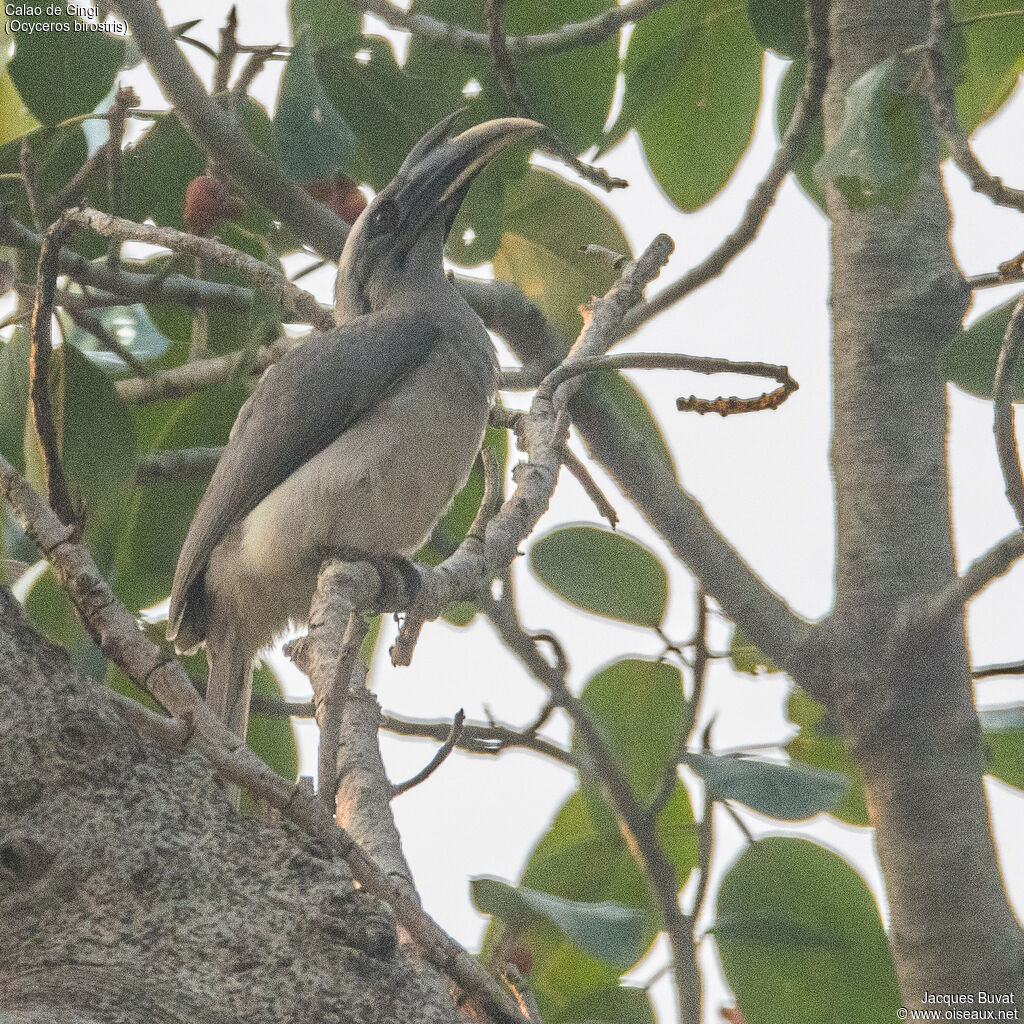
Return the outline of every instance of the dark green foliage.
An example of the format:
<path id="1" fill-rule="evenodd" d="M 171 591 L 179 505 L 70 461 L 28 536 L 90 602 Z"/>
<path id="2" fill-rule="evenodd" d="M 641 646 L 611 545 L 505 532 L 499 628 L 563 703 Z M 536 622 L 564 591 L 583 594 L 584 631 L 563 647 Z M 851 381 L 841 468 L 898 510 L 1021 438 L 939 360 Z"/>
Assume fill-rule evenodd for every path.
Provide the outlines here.
<path id="1" fill-rule="evenodd" d="M 769 838 L 748 848 L 722 881 L 716 903 L 715 939 L 726 975 L 748 1024 L 789 1024 L 812 1021 L 816 1024 L 847 1024 L 893 1020 L 901 1003 L 892 958 L 875 901 L 863 881 L 841 858 L 809 842 L 792 838 Z"/>

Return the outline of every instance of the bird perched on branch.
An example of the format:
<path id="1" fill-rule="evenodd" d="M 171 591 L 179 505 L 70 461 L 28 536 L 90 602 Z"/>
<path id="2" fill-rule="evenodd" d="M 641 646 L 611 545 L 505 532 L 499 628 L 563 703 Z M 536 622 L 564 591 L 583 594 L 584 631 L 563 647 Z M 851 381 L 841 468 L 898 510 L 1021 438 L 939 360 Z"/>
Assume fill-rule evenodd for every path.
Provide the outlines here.
<path id="1" fill-rule="evenodd" d="M 531 136 L 541 126 L 521 117 L 492 120 L 450 137 L 454 114 L 427 133 L 413 148 L 392 182 L 379 193 L 354 224 L 340 258 L 335 301 L 336 329 L 312 336 L 267 371 L 237 417 L 228 442 L 183 545 L 172 588 L 168 632 L 180 652 L 190 652 L 205 644 L 210 668 L 206 698 L 212 710 L 241 738 L 246 734 L 254 655 L 294 621 L 305 621 L 323 559 L 333 555 L 350 559 L 411 555 L 419 548 L 466 480 L 481 444 L 496 386 L 496 360 L 486 329 L 443 272 L 442 250 L 456 214 L 476 174 L 505 147 Z"/>

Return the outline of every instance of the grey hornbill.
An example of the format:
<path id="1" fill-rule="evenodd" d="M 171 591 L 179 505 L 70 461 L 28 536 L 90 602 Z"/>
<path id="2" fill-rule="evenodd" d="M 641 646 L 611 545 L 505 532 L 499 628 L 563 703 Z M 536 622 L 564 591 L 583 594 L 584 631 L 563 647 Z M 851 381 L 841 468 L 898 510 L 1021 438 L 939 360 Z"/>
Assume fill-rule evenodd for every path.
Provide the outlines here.
<path id="1" fill-rule="evenodd" d="M 353 558 L 410 555 L 421 545 L 466 480 L 480 447 L 496 387 L 496 361 L 487 331 L 444 273 L 441 253 L 457 211 L 478 171 L 506 146 L 531 136 L 541 126 L 520 117 L 491 120 L 450 138 L 453 114 L 418 141 L 394 178 L 372 201 L 354 224 L 340 257 L 335 300 L 336 329 L 310 337 L 267 371 L 238 414 L 228 442 L 182 547 L 172 588 L 168 632 L 180 652 L 191 652 L 205 643 L 210 667 L 206 701 L 237 735 L 245 737 L 255 654 L 293 622 L 305 621 L 321 563 L 330 554 Z"/>

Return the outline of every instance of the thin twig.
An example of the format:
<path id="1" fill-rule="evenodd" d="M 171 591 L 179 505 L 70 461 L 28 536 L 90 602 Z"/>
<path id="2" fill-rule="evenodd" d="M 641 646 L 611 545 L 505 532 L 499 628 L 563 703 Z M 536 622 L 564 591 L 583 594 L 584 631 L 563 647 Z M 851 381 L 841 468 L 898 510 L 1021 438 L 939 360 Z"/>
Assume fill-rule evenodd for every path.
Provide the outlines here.
<path id="1" fill-rule="evenodd" d="M 36 190 L 35 173 L 35 163 L 28 135 L 22 138 L 19 151 L 19 160 L 20 174 L 27 199 L 31 219 L 37 231 L 42 231 L 41 209 Z"/>
<path id="2" fill-rule="evenodd" d="M 100 319 L 86 310 L 69 305 L 64 307 L 67 313 L 75 324 L 94 337 L 103 349 L 117 356 L 133 371 L 141 377 L 149 377 L 151 370 L 133 354 L 116 336 L 106 329 Z"/>
<path id="3" fill-rule="evenodd" d="M 998 456 L 1005 484 L 1006 495 L 1016 516 L 1018 524 L 1024 529 L 1024 476 L 1022 472 L 1015 430 L 1015 411 L 1013 391 L 1016 383 L 1015 369 L 1018 363 L 1024 327 L 1024 295 L 1017 302 L 1005 333 L 998 357 L 993 387 L 994 413 L 994 431 Z"/>
<path id="4" fill-rule="evenodd" d="M 336 327 L 331 311 L 320 305 L 312 295 L 296 286 L 267 263 L 213 239 L 198 236 L 172 228 L 137 223 L 89 208 L 66 211 L 66 222 L 89 229 L 103 236 L 142 241 L 224 265 L 248 275 L 264 290 L 279 296 L 286 306 L 323 331 Z"/>
<path id="5" fill-rule="evenodd" d="M 952 21 L 952 14 L 949 0 L 932 0 L 929 34 L 925 52 L 929 74 L 927 96 L 936 126 L 945 138 L 955 163 L 968 179 L 973 188 L 997 204 L 1024 212 L 1024 191 L 1005 186 L 1000 179 L 989 174 L 972 150 L 968 134 L 960 123 L 956 112 L 954 88 L 945 59 L 945 47 Z"/>
<path id="6" fill-rule="evenodd" d="M 723 416 L 738 412 L 751 412 L 778 408 L 799 386 L 785 366 L 758 362 L 747 362 L 708 357 L 699 357 L 673 353 L 624 353 L 611 356 L 600 356 L 578 359 L 571 363 L 563 364 L 550 372 L 537 390 L 549 395 L 564 381 L 579 375 L 605 369 L 665 369 L 682 370 L 705 374 L 732 373 L 768 378 L 778 381 L 781 386 L 771 392 L 749 399 L 733 398 L 700 399 L 693 397 L 676 399 L 679 411 L 716 412 Z"/>
<path id="7" fill-rule="evenodd" d="M 251 289 L 235 285 L 196 281 L 179 274 L 164 274 L 132 270 L 111 271 L 105 263 L 96 263 L 63 246 L 59 255 L 60 270 L 77 282 L 102 290 L 108 297 L 117 299 L 106 304 L 126 304 L 134 302 L 170 302 L 191 308 L 215 306 L 229 312 L 248 313 L 254 300 Z M 38 252 L 43 238 L 13 218 L 7 208 L 0 203 L 0 242 L 17 249 Z"/>
<path id="8" fill-rule="evenodd" d="M 517 729 L 497 723 L 469 723 L 464 726 L 455 747 L 470 754 L 494 756 L 511 749 L 523 749 L 538 753 L 573 768 L 579 767 L 574 753 L 536 734 L 538 727 L 535 723 L 523 729 Z M 450 731 L 450 724 L 446 722 L 415 720 L 388 715 L 383 715 L 381 723 L 382 728 L 397 735 L 445 740 Z"/>
<path id="9" fill-rule="evenodd" d="M 648 302 L 634 310 L 625 319 L 622 326 L 622 336 L 634 331 L 641 325 L 722 273 L 735 257 L 754 239 L 770 208 L 781 185 L 805 149 L 812 127 L 819 116 L 830 62 L 828 47 L 828 3 L 817 0 L 807 0 L 805 10 L 808 32 L 806 55 L 807 68 L 805 78 L 790 121 L 768 173 L 756 188 L 736 229 L 711 254 Z"/>
<path id="10" fill-rule="evenodd" d="M 36 297 L 32 318 L 29 369 L 29 392 L 33 423 L 40 445 L 50 504 L 63 523 L 69 526 L 79 525 L 79 516 L 70 495 L 62 467 L 57 427 L 55 423 L 49 390 L 50 360 L 52 352 L 52 321 L 58 269 L 57 255 L 66 232 L 66 224 L 60 219 L 47 231 L 40 253 L 37 270 Z"/>
<path id="11" fill-rule="evenodd" d="M 1019 662 L 1004 663 L 978 667 L 971 670 L 971 676 L 975 679 L 980 679 L 1006 675 L 1024 675 L 1024 662 L 1018 661 Z"/>
<path id="12" fill-rule="evenodd" d="M 235 58 L 238 53 L 238 43 L 237 36 L 238 20 L 237 7 L 233 4 L 228 13 L 225 23 L 220 32 L 220 45 L 216 63 L 213 87 L 214 94 L 225 92 L 228 88 L 229 82 Z"/>
<path id="13" fill-rule="evenodd" d="M 254 355 L 243 352 L 235 352 L 203 360 L 162 371 L 156 371 L 144 378 L 130 378 L 118 381 L 115 385 L 119 395 L 123 401 L 137 404 L 187 396 L 206 387 L 214 385 L 230 378 L 249 358 L 252 372 L 258 374 L 274 363 L 287 351 L 300 342 L 296 339 L 283 336 L 270 345 L 259 348 Z"/>
<path id="14" fill-rule="evenodd" d="M 700 977 L 692 955 L 691 920 L 680 911 L 678 899 L 679 887 L 675 871 L 658 841 L 655 816 L 637 800 L 628 781 L 582 702 L 569 691 L 565 679 L 565 665 L 552 666 L 538 649 L 538 637 L 527 633 L 518 620 L 511 594 L 507 592 L 500 601 L 484 601 L 481 606 L 507 645 L 523 662 L 538 681 L 548 687 L 552 701 L 567 713 L 585 747 L 592 770 L 628 839 L 652 896 L 661 910 L 673 952 L 677 985 L 683 1005 L 684 1020 L 698 1020 Z"/>
<path id="15" fill-rule="evenodd" d="M 187 449 L 158 451 L 140 460 L 136 473 L 136 482 L 140 487 L 162 482 L 169 482 L 210 477 L 223 451 L 223 447 L 196 447 Z"/>
<path id="16" fill-rule="evenodd" d="M 391 790 L 392 799 L 399 796 L 417 786 L 428 779 L 444 762 L 456 747 L 461 737 L 465 721 L 465 713 L 463 709 L 459 709 L 454 718 L 447 736 L 429 763 L 419 772 L 404 782 L 392 785 Z"/>
<path id="17" fill-rule="evenodd" d="M 1024 553 L 1024 532 L 1017 532 L 1004 538 L 971 564 L 971 566 L 943 591 L 920 608 L 917 604 L 901 610 L 894 618 L 893 637 L 897 639 L 912 630 L 922 631 L 933 625 L 940 624 L 953 614 L 957 614 L 970 600 L 997 578 L 1007 572 Z"/>
<path id="18" fill-rule="evenodd" d="M 500 87 L 513 112 L 520 117 L 537 120 L 520 81 L 514 62 L 509 50 L 503 28 L 503 19 L 505 0 L 484 0 L 484 13 L 488 23 L 488 37 Z M 607 191 L 627 187 L 628 182 L 610 175 L 603 169 L 582 161 L 557 134 L 546 128 L 537 139 L 537 146 L 563 161 L 580 176 Z"/>
<path id="19" fill-rule="evenodd" d="M 563 464 L 579 482 L 599 513 L 614 530 L 619 520 L 618 515 L 614 507 L 602 491 L 585 465 L 572 451 L 567 442 L 562 445 L 561 456 Z"/>

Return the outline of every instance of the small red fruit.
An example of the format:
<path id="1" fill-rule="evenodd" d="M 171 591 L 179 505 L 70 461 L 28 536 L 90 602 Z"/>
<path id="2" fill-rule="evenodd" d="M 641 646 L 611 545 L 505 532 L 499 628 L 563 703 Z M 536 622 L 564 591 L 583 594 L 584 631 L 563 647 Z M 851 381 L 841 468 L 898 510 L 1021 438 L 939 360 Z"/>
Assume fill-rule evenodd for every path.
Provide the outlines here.
<path id="1" fill-rule="evenodd" d="M 216 177 L 209 175 L 202 175 L 194 178 L 189 184 L 186 190 L 183 212 L 183 221 L 190 232 L 202 236 L 208 235 L 217 222 L 222 219 L 237 219 L 243 213 L 243 207 L 239 200 L 229 194 L 223 183 Z"/>
<path id="2" fill-rule="evenodd" d="M 367 205 L 367 201 L 354 180 L 339 172 L 331 180 L 306 183 L 304 187 L 311 196 L 326 205 L 349 224 L 353 223 Z"/>
<path id="3" fill-rule="evenodd" d="M 529 948 L 522 945 L 517 944 L 510 949 L 508 955 L 508 963 L 515 968 L 523 977 L 528 976 L 533 966 L 533 955 Z"/>

